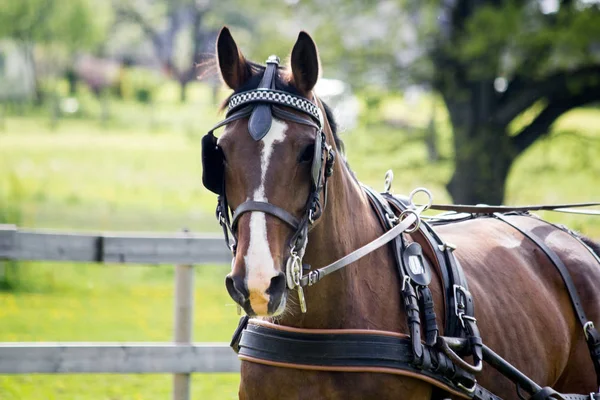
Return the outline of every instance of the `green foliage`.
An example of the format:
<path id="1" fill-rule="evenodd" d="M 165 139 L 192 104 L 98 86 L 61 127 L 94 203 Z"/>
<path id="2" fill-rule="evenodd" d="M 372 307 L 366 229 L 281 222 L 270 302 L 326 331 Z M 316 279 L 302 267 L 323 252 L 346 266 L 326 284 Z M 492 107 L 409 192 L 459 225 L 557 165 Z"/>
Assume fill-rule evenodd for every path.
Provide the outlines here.
<path id="1" fill-rule="evenodd" d="M 71 49 L 82 49 L 90 47 L 104 39 L 106 30 L 111 21 L 111 9 L 106 2 L 99 0 L 69 0 L 67 5 L 64 1 L 54 0 L 0 0 L 0 37 L 8 37 L 19 41 L 49 43 L 60 43 Z"/>
<path id="2" fill-rule="evenodd" d="M 541 76 L 563 69 L 572 69 L 595 61 L 592 49 L 600 35 L 600 7 L 593 5 L 586 7 L 570 7 L 563 5 L 554 13 L 545 14 L 536 6 L 527 2 L 504 1 L 494 5 L 482 5 L 466 20 L 464 32 L 457 36 L 457 40 L 448 44 L 448 51 L 453 52 L 463 61 L 469 64 L 470 73 L 475 77 L 519 74 L 532 78 Z"/>
<path id="3" fill-rule="evenodd" d="M 130 67 L 125 69 L 121 81 L 121 94 L 124 100 L 135 100 L 141 103 L 151 103 L 154 99 L 155 93 L 161 84 L 164 83 L 164 78 L 154 71 L 143 68 Z"/>

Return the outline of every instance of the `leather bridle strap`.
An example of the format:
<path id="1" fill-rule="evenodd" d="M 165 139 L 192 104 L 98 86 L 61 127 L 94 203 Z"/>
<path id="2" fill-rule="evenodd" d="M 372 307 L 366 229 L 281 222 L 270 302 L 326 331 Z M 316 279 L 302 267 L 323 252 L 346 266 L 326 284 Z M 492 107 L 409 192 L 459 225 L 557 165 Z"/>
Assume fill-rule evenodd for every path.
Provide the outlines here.
<path id="1" fill-rule="evenodd" d="M 296 230 L 299 228 L 300 224 L 299 220 L 287 211 L 268 202 L 254 201 L 250 200 L 243 203 L 236 208 L 232 219 L 231 226 L 234 231 L 235 231 L 240 217 L 247 212 L 257 211 L 266 213 L 276 217 L 286 223 L 291 227 Z"/>
<path id="2" fill-rule="evenodd" d="M 408 229 L 416 223 L 418 218 L 418 212 L 414 213 L 408 213 L 406 217 L 398 224 L 384 234 L 367 244 L 352 252 L 338 260 L 326 266 L 309 272 L 309 274 L 303 276 L 300 281 L 300 286 L 310 286 L 321 280 L 324 277 L 347 266 L 352 263 L 383 246 Z"/>

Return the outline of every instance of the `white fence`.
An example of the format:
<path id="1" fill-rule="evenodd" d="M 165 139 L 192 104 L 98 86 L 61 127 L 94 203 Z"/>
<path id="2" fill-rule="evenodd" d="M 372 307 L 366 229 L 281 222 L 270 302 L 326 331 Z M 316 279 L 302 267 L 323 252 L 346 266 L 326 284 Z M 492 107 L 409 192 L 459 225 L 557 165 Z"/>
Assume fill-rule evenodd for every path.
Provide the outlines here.
<path id="1" fill-rule="evenodd" d="M 194 280 L 193 266 L 213 263 L 230 263 L 231 255 L 222 238 L 182 233 L 173 235 L 151 234 L 80 234 L 38 230 L 19 229 L 12 225 L 0 225 L 0 260 L 76 261 L 81 262 L 110 263 L 175 264 L 174 341 L 170 343 L 34 343 L 8 342 L 0 343 L 0 374 L 51 373 L 173 373 L 173 400 L 188 400 L 190 395 L 190 373 L 239 372 L 239 360 L 227 344 L 191 343 L 192 335 Z"/>

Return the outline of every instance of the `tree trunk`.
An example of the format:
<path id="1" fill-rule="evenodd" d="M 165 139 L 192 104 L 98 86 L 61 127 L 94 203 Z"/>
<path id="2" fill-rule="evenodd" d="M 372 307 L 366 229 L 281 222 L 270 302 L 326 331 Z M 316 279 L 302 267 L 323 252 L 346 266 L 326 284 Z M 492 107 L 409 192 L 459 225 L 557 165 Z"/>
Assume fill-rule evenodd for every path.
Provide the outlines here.
<path id="1" fill-rule="evenodd" d="M 180 82 L 180 101 L 181 103 L 185 103 L 187 99 L 187 86 L 188 82 L 187 80 L 183 80 L 181 81 Z"/>
<path id="2" fill-rule="evenodd" d="M 503 203 L 505 191 L 505 182 L 515 155 L 505 128 L 488 124 L 474 125 L 454 125 L 455 171 L 447 187 L 455 203 L 464 204 L 474 204 L 483 203 L 493 205 L 498 205 Z"/>

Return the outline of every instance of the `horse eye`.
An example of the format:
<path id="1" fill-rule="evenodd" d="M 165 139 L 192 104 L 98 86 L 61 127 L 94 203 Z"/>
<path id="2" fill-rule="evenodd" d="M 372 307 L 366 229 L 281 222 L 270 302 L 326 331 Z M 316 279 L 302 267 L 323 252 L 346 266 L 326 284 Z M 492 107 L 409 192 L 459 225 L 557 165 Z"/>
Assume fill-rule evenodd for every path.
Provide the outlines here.
<path id="1" fill-rule="evenodd" d="M 302 152 L 299 156 L 298 158 L 298 162 L 303 163 L 312 161 L 314 154 L 314 144 L 312 144 L 305 147 Z"/>

